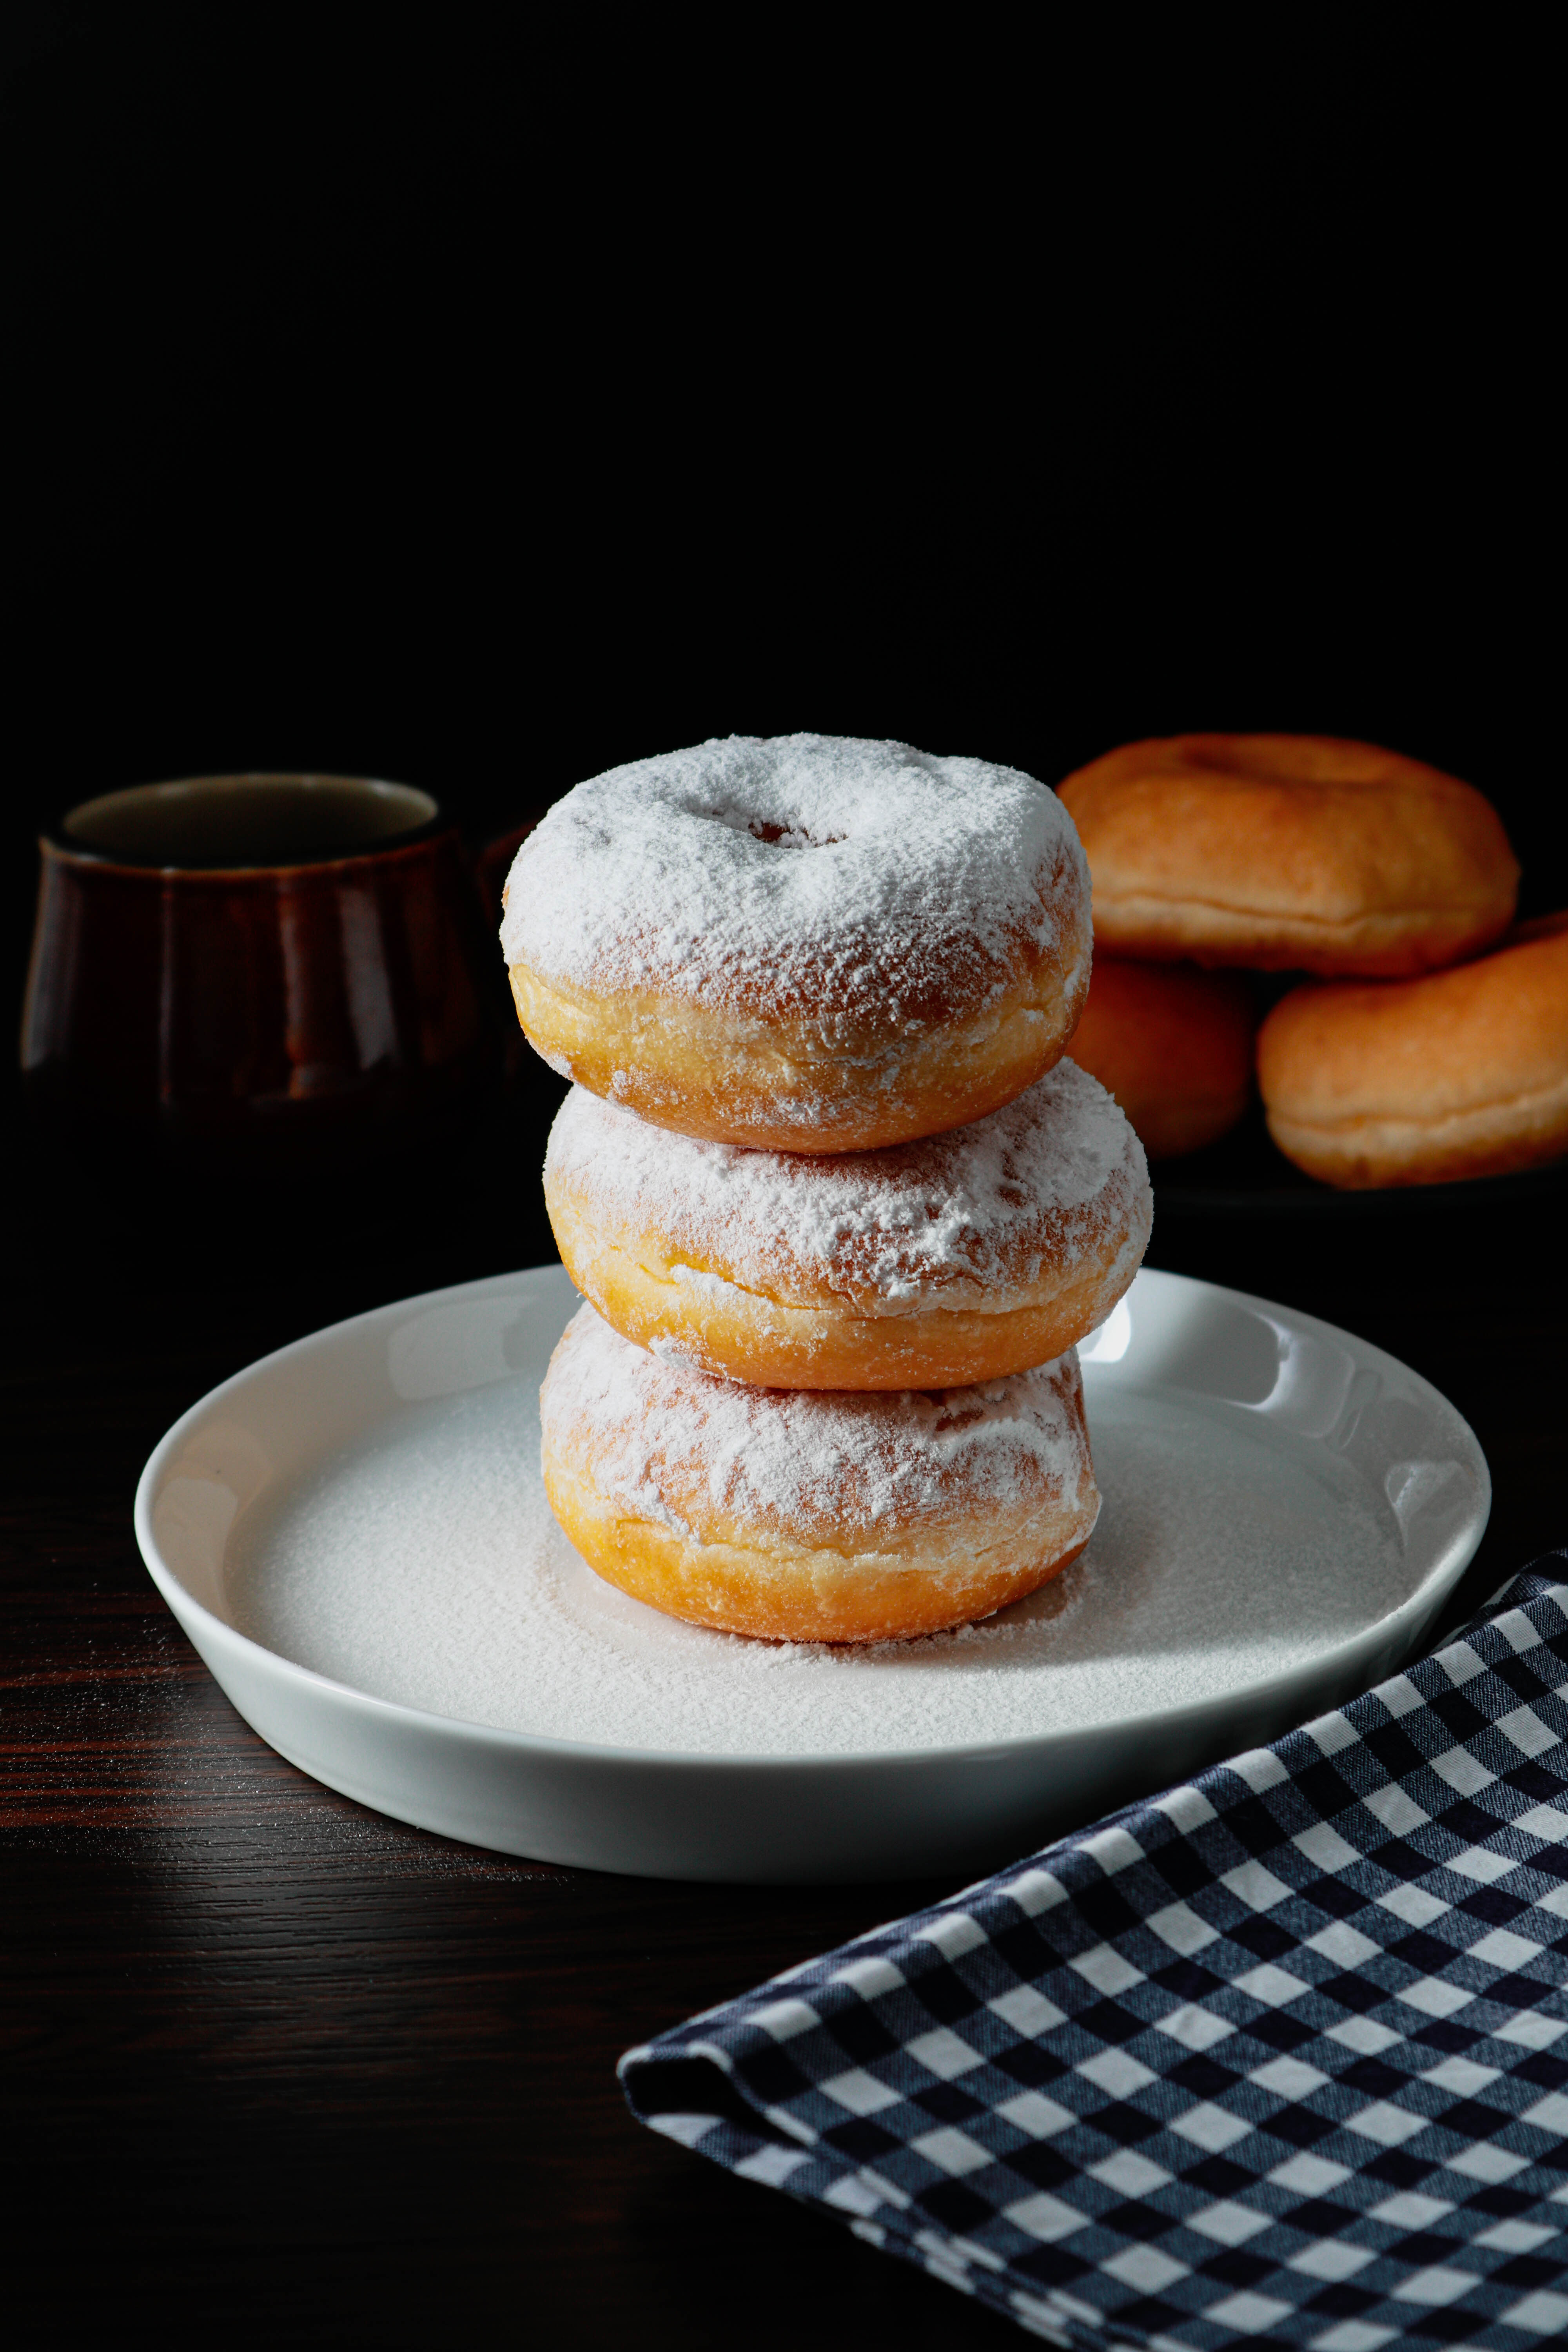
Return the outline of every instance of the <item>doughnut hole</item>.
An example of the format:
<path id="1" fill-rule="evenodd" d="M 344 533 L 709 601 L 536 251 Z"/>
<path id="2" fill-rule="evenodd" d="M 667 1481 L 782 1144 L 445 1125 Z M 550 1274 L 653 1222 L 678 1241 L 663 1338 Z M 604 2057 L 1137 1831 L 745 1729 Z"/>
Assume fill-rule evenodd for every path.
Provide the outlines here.
<path id="1" fill-rule="evenodd" d="M 747 833 L 763 845 L 795 848 L 825 847 L 835 845 L 847 838 L 842 833 L 824 833 L 814 831 L 808 824 L 794 820 L 780 821 L 763 818 L 730 809 L 715 809 L 708 813 L 716 820 L 734 831 Z"/>

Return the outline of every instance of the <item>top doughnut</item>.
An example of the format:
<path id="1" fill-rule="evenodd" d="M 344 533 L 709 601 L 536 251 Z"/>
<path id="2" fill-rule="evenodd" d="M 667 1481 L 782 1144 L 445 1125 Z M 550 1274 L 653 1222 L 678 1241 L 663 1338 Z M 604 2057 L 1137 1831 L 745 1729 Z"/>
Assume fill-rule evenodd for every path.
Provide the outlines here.
<path id="1" fill-rule="evenodd" d="M 1405 976 L 1447 965 L 1499 937 L 1512 917 L 1520 871 L 1497 814 L 1475 789 L 1423 763 L 1369 745 L 1330 738 L 1287 735 L 1188 735 L 1127 745 L 1075 772 L 1059 788 L 1079 825 L 1094 878 L 1094 925 L 1099 944 L 1115 954 L 1338 975 Z"/>
<path id="2" fill-rule="evenodd" d="M 1065 1051 L 1087 992 L 1091 942 L 1088 870 L 1072 822 L 1054 793 L 1024 773 L 973 759 L 931 757 L 904 745 L 803 734 L 781 739 L 731 738 L 618 768 L 576 786 L 524 841 L 508 879 L 501 939 L 523 1031 L 551 1066 L 655 1124 L 702 1139 L 813 1154 L 878 1148 L 952 1129 L 1016 1097 Z"/>

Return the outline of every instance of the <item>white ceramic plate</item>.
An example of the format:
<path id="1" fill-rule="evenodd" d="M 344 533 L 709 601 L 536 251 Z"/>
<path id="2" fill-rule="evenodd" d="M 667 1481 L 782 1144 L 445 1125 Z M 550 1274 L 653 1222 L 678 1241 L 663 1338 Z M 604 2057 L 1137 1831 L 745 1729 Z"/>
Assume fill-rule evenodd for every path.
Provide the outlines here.
<path id="1" fill-rule="evenodd" d="M 1310 1317 L 1174 1276 L 1147 1272 L 1080 1354 L 1104 1512 L 1082 1559 L 1033 1598 L 962 1633 L 858 1652 L 757 1643 L 668 1621 L 596 1580 L 555 1527 L 539 1480 L 537 1389 L 576 1297 L 558 1265 L 479 1282 L 380 1308 L 303 1339 L 241 1372 L 183 1416 L 149 1460 L 136 1496 L 137 1538 L 154 1580 L 223 1688 L 259 1734 L 307 1773 L 377 1810 L 467 1842 L 538 1858 L 656 1876 L 764 1881 L 879 1878 L 981 1869 L 1343 1701 L 1407 1660 L 1473 1553 L 1490 1507 L 1488 1466 L 1471 1430 L 1432 1386 L 1384 1353 Z"/>

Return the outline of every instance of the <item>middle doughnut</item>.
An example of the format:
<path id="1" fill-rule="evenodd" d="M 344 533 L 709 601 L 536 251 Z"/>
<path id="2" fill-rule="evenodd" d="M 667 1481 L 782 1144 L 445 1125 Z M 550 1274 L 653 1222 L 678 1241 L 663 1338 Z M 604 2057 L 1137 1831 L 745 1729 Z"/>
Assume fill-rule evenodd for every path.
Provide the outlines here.
<path id="1" fill-rule="evenodd" d="M 547 1208 L 563 1260 L 577 1286 L 617 1331 L 664 1359 L 764 1387 L 824 1390 L 928 1390 L 991 1381 L 1054 1360 L 1106 1318 L 1132 1280 L 1150 1237 L 1152 1206 L 1144 1153 L 1130 1124 L 1102 1086 L 1065 1060 L 1006 1106 L 956 1131 L 878 1150 L 810 1157 L 706 1142 L 656 1128 L 579 1087 L 567 1097 L 552 1130 L 544 1172 Z"/>

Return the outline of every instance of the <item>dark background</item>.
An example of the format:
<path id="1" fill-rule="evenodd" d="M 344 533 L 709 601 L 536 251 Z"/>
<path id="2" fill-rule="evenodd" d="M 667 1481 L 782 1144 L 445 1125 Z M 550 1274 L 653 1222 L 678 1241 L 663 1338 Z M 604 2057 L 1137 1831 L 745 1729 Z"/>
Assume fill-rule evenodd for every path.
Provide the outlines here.
<path id="1" fill-rule="evenodd" d="M 1471 778 L 1500 803 L 1526 861 L 1530 906 L 1563 896 L 1544 857 L 1550 705 L 1539 579 L 1555 539 L 1542 478 L 1544 263 L 1530 54 L 1440 31 L 1416 10 L 1286 16 L 1277 45 L 1110 22 L 1095 45 L 1006 37 L 914 47 L 910 27 L 868 18 L 863 53 L 823 19 L 757 17 L 744 44 L 603 11 L 566 39 L 500 12 L 172 7 L 14 6 L 5 99 L 8 430 L 5 849 L 12 940 L 26 929 L 32 827 L 85 793 L 172 774 L 266 764 L 377 772 L 435 789 L 479 835 L 614 761 L 732 730 L 866 731 L 1017 763 L 1050 781 L 1121 739 L 1192 727 L 1313 729 L 1380 740 Z"/>
<path id="2" fill-rule="evenodd" d="M 1095 38 L 880 16 L 706 22 L 578 11 L 569 37 L 520 12 L 11 5 L 3 29 L 5 460 L 2 984 L 19 998 L 41 824 L 88 794 L 166 775 L 265 765 L 378 772 L 433 789 L 479 842 L 610 761 L 731 730 L 867 731 L 1060 774 L 1121 739 L 1185 728 L 1318 730 L 1378 740 L 1471 778 L 1498 802 L 1525 863 L 1527 911 L 1568 898 L 1553 836 L 1560 728 L 1543 618 L 1561 530 L 1545 475 L 1542 57 L 1414 10 L 1275 12 L 1269 34 L 1102 14 Z M 630 2125 L 613 2083 L 619 2049 L 940 1889 L 664 1888 L 475 1853 L 374 1818 L 292 1772 L 235 1717 L 146 1582 L 127 1524 L 139 1465 L 174 1416 L 245 1361 L 343 1313 L 543 1254 L 534 1147 L 502 1164 L 481 1214 L 413 1202 L 356 1249 L 363 1201 L 324 1200 L 319 1255 L 258 1265 L 254 1223 L 184 1250 L 105 1214 L 14 1215 L 5 1256 L 6 1588 L 0 2208 L 16 2233 L 6 2301 L 26 2342 L 97 2341 L 132 2308 L 223 2324 L 226 2341 L 426 2342 L 496 2324 L 565 2343 L 1016 2342 L 957 2297 Z M 1162 1219 L 1158 1261 L 1306 1305 L 1401 1353 L 1451 1394 L 1487 1445 L 1498 1503 L 1468 1600 L 1558 1540 L 1563 1241 L 1523 1214 L 1503 1236 L 1484 1210 L 1447 1218 L 1242 1229 Z M 107 1160 L 91 1177 L 104 1212 L 124 1181 Z"/>

